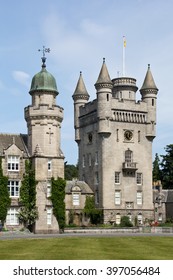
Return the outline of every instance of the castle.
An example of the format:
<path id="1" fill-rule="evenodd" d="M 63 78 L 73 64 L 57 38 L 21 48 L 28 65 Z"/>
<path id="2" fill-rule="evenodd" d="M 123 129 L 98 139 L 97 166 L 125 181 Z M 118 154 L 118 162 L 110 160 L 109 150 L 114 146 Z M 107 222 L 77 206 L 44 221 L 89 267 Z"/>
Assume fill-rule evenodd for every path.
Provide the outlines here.
<path id="1" fill-rule="evenodd" d="M 103 209 L 104 223 L 120 223 L 121 216 L 128 215 L 133 224 L 136 218 L 139 224 L 143 224 L 147 220 L 153 219 L 153 214 L 154 210 L 153 205 L 152 176 L 152 144 L 156 134 L 156 103 L 158 90 L 155 84 L 149 65 L 143 84 L 140 90 L 141 96 L 141 100 L 136 102 L 136 94 L 137 88 L 135 79 L 128 77 L 122 77 L 111 79 L 104 59 L 98 78 L 95 84 L 97 98 L 88 103 L 89 95 L 86 89 L 81 72 L 73 97 L 74 102 L 75 136 L 75 140 L 78 144 L 79 156 L 79 176 L 80 180 L 84 180 L 92 189 L 95 195 L 95 203 L 97 207 Z"/>
<path id="2" fill-rule="evenodd" d="M 110 78 L 104 59 L 101 70 L 95 85 L 97 98 L 89 102 L 89 95 L 86 89 L 81 72 L 73 95 L 74 107 L 75 140 L 78 144 L 79 158 L 79 181 L 67 182 L 65 202 L 67 223 L 70 210 L 74 210 L 78 216 L 84 207 L 86 195 L 95 195 L 95 206 L 103 210 L 103 222 L 120 224 L 121 216 L 128 215 L 133 224 L 136 218 L 139 224 L 143 224 L 148 219 L 153 219 L 154 214 L 152 180 L 152 143 L 155 136 L 156 118 L 156 103 L 158 90 L 156 86 L 149 66 L 142 86 L 140 90 L 142 100 L 136 101 L 137 86 L 134 78 L 126 77 Z M 43 54 L 41 71 L 33 77 L 29 93 L 31 97 L 31 104 L 24 109 L 28 132 L 27 135 L 0 134 L 0 153 L 4 175 L 8 176 L 8 188 L 11 199 L 11 206 L 8 210 L 6 222 L 7 228 L 20 226 L 17 215 L 19 208 L 20 185 L 25 171 L 25 160 L 30 158 L 35 171 L 36 179 L 38 183 L 36 188 L 37 194 L 37 205 L 39 217 L 35 224 L 35 232 L 58 232 L 58 224 L 53 214 L 52 204 L 49 198 L 51 191 L 51 178 L 64 177 L 64 155 L 61 149 L 61 124 L 63 120 L 63 108 L 56 104 L 56 99 L 58 92 L 55 78 L 46 69 L 46 59 Z"/>

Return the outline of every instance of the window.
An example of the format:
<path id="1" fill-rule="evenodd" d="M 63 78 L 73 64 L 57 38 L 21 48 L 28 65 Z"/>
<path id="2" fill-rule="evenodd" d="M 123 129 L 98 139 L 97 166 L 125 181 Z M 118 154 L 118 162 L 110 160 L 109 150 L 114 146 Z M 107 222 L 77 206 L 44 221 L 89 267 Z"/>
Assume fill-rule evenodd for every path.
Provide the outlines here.
<path id="1" fill-rule="evenodd" d="M 138 142 L 140 142 L 140 131 L 138 131 Z"/>
<path id="2" fill-rule="evenodd" d="M 8 170 L 11 171 L 19 171 L 19 156 L 8 156 Z"/>
<path id="3" fill-rule="evenodd" d="M 7 212 L 6 223 L 8 225 L 19 225 L 18 214 L 18 209 L 14 208 L 10 208 Z"/>
<path id="4" fill-rule="evenodd" d="M 161 222 L 162 222 L 162 213 L 159 213 L 158 217 L 158 221 Z"/>
<path id="5" fill-rule="evenodd" d="M 152 106 L 154 106 L 154 99 L 152 99 Z"/>
<path id="6" fill-rule="evenodd" d="M 125 162 L 132 162 L 132 151 L 128 149 L 128 150 L 125 151 Z"/>
<path id="7" fill-rule="evenodd" d="M 98 165 L 98 152 L 96 152 L 95 155 L 95 165 Z"/>
<path id="8" fill-rule="evenodd" d="M 136 181 L 137 185 L 142 185 L 142 173 L 137 173 L 136 176 Z"/>
<path id="9" fill-rule="evenodd" d="M 132 221 L 132 217 L 131 213 L 128 213 L 127 215 L 129 218 L 130 223 Z"/>
<path id="10" fill-rule="evenodd" d="M 116 224 L 119 225 L 121 221 L 121 217 L 120 213 L 117 213 L 116 216 Z"/>
<path id="11" fill-rule="evenodd" d="M 79 194 L 77 193 L 75 193 L 71 196 L 73 196 L 73 205 L 75 206 L 79 206 L 80 204 L 79 198 Z"/>
<path id="12" fill-rule="evenodd" d="M 47 213 L 47 225 L 51 225 L 52 223 L 52 208 L 48 208 L 46 209 Z"/>
<path id="13" fill-rule="evenodd" d="M 91 154 L 89 154 L 88 157 L 89 166 L 91 166 L 92 162 Z"/>
<path id="14" fill-rule="evenodd" d="M 119 190 L 115 190 L 115 205 L 120 205 L 121 203 L 121 192 Z"/>
<path id="15" fill-rule="evenodd" d="M 99 182 L 99 176 L 98 172 L 95 172 L 95 184 L 98 184 Z"/>
<path id="16" fill-rule="evenodd" d="M 142 192 L 141 191 L 137 191 L 137 205 L 142 205 Z"/>
<path id="17" fill-rule="evenodd" d="M 83 167 L 87 166 L 86 165 L 85 159 L 85 155 L 83 155 L 82 164 Z"/>
<path id="18" fill-rule="evenodd" d="M 48 163 L 48 171 L 51 171 L 52 167 L 52 162 L 49 158 Z"/>
<path id="19" fill-rule="evenodd" d="M 95 192 L 95 203 L 98 204 L 99 202 L 99 193 L 97 189 Z"/>
<path id="20" fill-rule="evenodd" d="M 137 216 L 138 222 L 140 226 L 142 223 L 142 214 L 140 212 Z"/>
<path id="21" fill-rule="evenodd" d="M 126 205 L 126 209 L 133 209 L 134 205 L 133 206 L 133 202 L 126 202 L 125 205 Z"/>
<path id="22" fill-rule="evenodd" d="M 115 172 L 115 184 L 120 184 L 120 172 Z"/>
<path id="23" fill-rule="evenodd" d="M 19 197 L 19 181 L 9 180 L 8 183 L 8 190 L 10 197 Z"/>
<path id="24" fill-rule="evenodd" d="M 49 180 L 47 183 L 47 197 L 50 197 L 51 195 L 51 182 Z"/>

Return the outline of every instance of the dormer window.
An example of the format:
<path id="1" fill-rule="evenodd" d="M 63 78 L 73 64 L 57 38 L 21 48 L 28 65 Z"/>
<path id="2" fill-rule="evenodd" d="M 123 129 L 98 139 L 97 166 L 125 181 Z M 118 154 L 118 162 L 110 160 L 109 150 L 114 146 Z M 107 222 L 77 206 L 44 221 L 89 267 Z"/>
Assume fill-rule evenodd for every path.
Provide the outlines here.
<path id="1" fill-rule="evenodd" d="M 9 155 L 8 158 L 8 171 L 19 171 L 19 163 L 20 157 L 18 156 Z"/>

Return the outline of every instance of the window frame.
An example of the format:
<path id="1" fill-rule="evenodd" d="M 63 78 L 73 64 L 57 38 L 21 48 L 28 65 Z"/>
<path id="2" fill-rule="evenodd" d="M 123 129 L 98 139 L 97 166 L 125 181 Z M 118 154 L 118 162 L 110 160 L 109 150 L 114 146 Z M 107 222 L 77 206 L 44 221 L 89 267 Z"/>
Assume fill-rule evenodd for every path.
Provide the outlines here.
<path id="1" fill-rule="evenodd" d="M 143 174 L 141 172 L 137 172 L 136 175 L 136 184 L 138 185 L 142 185 L 143 179 Z"/>
<path id="2" fill-rule="evenodd" d="M 137 205 L 142 205 L 143 203 L 143 195 L 142 191 L 137 191 L 136 196 L 136 201 Z"/>
<path id="3" fill-rule="evenodd" d="M 9 179 L 8 182 L 8 188 L 9 196 L 14 198 L 16 198 L 14 197 L 19 198 L 20 194 L 20 182 L 19 180 L 15 180 Z M 18 190 L 15 189 L 18 188 Z M 19 184 L 16 184 L 17 183 Z"/>
<path id="4" fill-rule="evenodd" d="M 20 156 L 16 155 L 8 155 L 7 160 L 7 165 L 8 171 L 15 172 L 19 172 L 20 168 Z"/>
<path id="5" fill-rule="evenodd" d="M 47 207 L 46 211 L 47 225 L 51 225 L 52 223 L 52 208 L 51 207 Z"/>
<path id="6" fill-rule="evenodd" d="M 114 182 L 117 186 L 118 185 L 120 184 L 120 173 L 122 172 L 115 171 L 114 176 Z"/>
<path id="7" fill-rule="evenodd" d="M 17 209 L 14 207 L 10 207 L 7 212 L 6 221 L 6 225 L 19 225 L 18 213 L 18 209 Z"/>
<path id="8" fill-rule="evenodd" d="M 115 205 L 121 205 L 121 191 L 119 190 L 115 190 Z"/>

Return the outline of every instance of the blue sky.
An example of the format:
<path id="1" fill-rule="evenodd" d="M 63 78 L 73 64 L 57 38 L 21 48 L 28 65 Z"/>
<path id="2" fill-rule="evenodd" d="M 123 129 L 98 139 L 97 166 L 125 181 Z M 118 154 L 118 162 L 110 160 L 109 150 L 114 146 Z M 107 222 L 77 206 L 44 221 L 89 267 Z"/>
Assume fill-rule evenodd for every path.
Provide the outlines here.
<path id="1" fill-rule="evenodd" d="M 85 84 L 90 95 L 90 101 L 96 97 L 94 85 L 97 79 L 102 63 L 102 58 L 106 57 L 106 62 L 111 78 L 117 77 L 117 72 L 122 73 L 122 37 L 126 36 L 127 45 L 126 50 L 126 75 L 137 79 L 137 87 L 141 88 L 147 69 L 147 65 L 151 63 L 151 70 L 156 84 L 159 89 L 158 98 L 157 121 L 157 136 L 153 144 L 153 153 L 164 154 L 164 147 L 173 142 L 173 89 L 172 85 L 173 75 L 173 0 L 62 0 L 29 0 L 19 0 L 13 1 L 7 0 L 1 3 L 0 14 L 0 34 L 1 38 L 0 51 L 0 62 L 1 66 L 0 75 L 0 132 L 17 133 L 27 133 L 26 124 L 24 117 L 24 107 L 28 106 L 31 102 L 29 91 L 32 77 L 41 70 L 41 54 L 37 51 L 44 45 L 52 50 L 47 56 L 47 70 L 53 74 L 56 79 L 59 92 L 56 103 L 64 108 L 64 118 L 62 129 L 61 145 L 68 163 L 77 164 L 77 145 L 74 140 L 73 117 L 73 104 L 72 95 L 76 86 L 80 71 L 82 71 Z M 136 99 L 140 99 L 139 92 Z"/>

